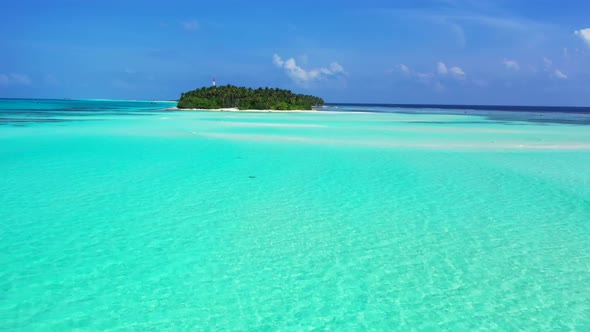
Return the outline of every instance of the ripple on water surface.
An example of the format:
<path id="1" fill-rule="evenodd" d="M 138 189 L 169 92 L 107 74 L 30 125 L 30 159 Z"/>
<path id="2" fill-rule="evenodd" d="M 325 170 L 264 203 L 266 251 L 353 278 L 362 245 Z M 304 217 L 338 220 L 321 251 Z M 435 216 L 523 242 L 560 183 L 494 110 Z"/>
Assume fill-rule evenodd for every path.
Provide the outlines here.
<path id="1" fill-rule="evenodd" d="M 0 213 L 3 222 L 0 231 L 0 321 L 8 330 L 119 329 L 291 330 L 314 329 L 355 330 L 415 329 L 420 330 L 583 330 L 590 327 L 590 256 L 587 241 L 590 234 L 590 133 L 584 126 L 519 124 L 505 125 L 485 118 L 460 115 L 374 114 L 225 114 L 176 112 L 165 115 L 123 115 L 103 121 L 71 121 L 64 125 L 48 123 L 24 127 L 0 127 L 0 164 Z M 484 123 L 465 124 L 466 118 Z M 437 123 L 414 123 L 412 119 Z"/>

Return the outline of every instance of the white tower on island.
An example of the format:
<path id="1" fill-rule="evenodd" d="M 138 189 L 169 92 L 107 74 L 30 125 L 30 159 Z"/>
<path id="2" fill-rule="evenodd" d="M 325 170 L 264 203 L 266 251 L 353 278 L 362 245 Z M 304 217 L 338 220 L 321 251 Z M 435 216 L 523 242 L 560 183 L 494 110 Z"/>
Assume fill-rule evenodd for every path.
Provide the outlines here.
<path id="1" fill-rule="evenodd" d="M 215 87 L 216 87 L 216 79 L 217 78 L 213 77 L 212 82 L 212 86 Z"/>

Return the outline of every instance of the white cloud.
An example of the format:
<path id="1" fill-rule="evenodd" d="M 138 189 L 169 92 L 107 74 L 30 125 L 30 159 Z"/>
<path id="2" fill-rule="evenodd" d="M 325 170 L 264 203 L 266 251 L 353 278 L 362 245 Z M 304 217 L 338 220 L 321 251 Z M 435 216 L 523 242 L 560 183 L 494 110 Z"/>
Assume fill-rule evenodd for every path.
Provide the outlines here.
<path id="1" fill-rule="evenodd" d="M 455 66 L 451 67 L 449 67 L 443 62 L 438 62 L 436 65 L 436 71 L 439 75 L 443 76 L 449 74 L 453 75 L 455 78 L 459 78 L 460 79 L 465 77 L 465 71 L 459 67 Z"/>
<path id="2" fill-rule="evenodd" d="M 502 62 L 507 69 L 509 69 L 516 70 L 516 71 L 520 70 L 520 66 L 517 61 L 505 59 Z"/>
<path id="3" fill-rule="evenodd" d="M 546 70 L 551 67 L 553 63 L 552 60 L 549 59 L 545 57 L 543 57 L 543 59 L 544 65 Z"/>
<path id="4" fill-rule="evenodd" d="M 279 55 L 275 54 L 273 56 L 273 64 L 278 67 L 284 69 L 289 77 L 298 84 L 304 85 L 310 82 L 340 75 L 346 73 L 343 67 L 336 62 L 330 64 L 328 68 L 319 68 L 307 70 L 299 66 L 296 62 L 294 58 L 290 58 L 284 61 Z"/>
<path id="5" fill-rule="evenodd" d="M 407 65 L 403 64 L 400 64 L 396 66 L 398 70 L 402 72 L 402 73 L 409 74 L 410 74 L 411 70 L 410 69 Z"/>
<path id="6" fill-rule="evenodd" d="M 437 62 L 436 71 L 430 72 L 420 72 L 413 70 L 408 66 L 404 64 L 399 64 L 394 67 L 396 68 L 386 71 L 389 73 L 400 73 L 412 80 L 426 85 L 434 89 L 435 92 L 439 93 L 443 93 L 447 90 L 447 86 L 444 83 L 446 78 L 451 78 L 464 82 L 466 82 L 466 73 L 462 68 L 455 66 L 450 67 L 442 62 Z M 481 81 L 475 81 L 474 84 L 480 86 L 488 86 L 487 82 Z M 445 81 L 449 83 L 448 79 Z"/>
<path id="7" fill-rule="evenodd" d="M 543 71 L 552 74 L 550 73 L 553 72 L 552 66 L 553 68 L 553 62 L 551 59 L 544 57 L 543 58 Z"/>
<path id="8" fill-rule="evenodd" d="M 419 81 L 423 83 L 429 83 L 430 79 L 434 77 L 434 73 L 426 73 L 418 72 L 413 70 L 408 66 L 404 64 L 397 64 L 394 69 L 389 70 L 388 73 L 393 73 L 398 72 L 404 74 L 404 75 L 413 79 L 417 79 Z"/>
<path id="9" fill-rule="evenodd" d="M 439 77 L 448 76 L 456 79 L 461 80 L 465 79 L 466 74 L 464 70 L 458 66 L 448 67 L 444 62 L 438 62 L 436 72 L 426 72 L 426 73 L 414 71 L 405 64 L 401 64 L 397 65 L 394 69 L 387 71 L 390 73 L 398 72 L 402 73 L 407 76 L 420 82 L 428 84 L 435 84 L 432 79 L 438 76 Z M 437 88 L 437 90 L 443 90 L 438 88 Z"/>
<path id="10" fill-rule="evenodd" d="M 444 63 L 442 62 L 438 62 L 437 65 L 437 73 L 442 76 L 444 76 L 450 73 L 450 74 L 456 78 L 461 79 L 465 77 L 465 73 L 463 69 L 457 66 L 449 67 Z"/>
<path id="11" fill-rule="evenodd" d="M 19 74 L 11 74 L 12 79 L 18 84 L 25 85 L 31 85 L 31 80 L 27 75 Z"/>
<path id="12" fill-rule="evenodd" d="M 567 75 L 560 71 L 561 70 L 556 69 L 554 72 L 555 77 L 559 78 L 560 79 L 567 79 L 568 77 Z"/>
<path id="13" fill-rule="evenodd" d="M 273 57 L 273 62 L 276 66 L 281 67 L 284 65 L 284 61 L 281 58 L 281 57 L 276 54 L 274 54 Z"/>
<path id="14" fill-rule="evenodd" d="M 449 69 L 450 73 L 454 75 L 455 77 L 460 78 L 464 78 L 465 74 L 465 72 L 459 67 L 454 66 Z"/>
<path id="15" fill-rule="evenodd" d="M 330 69 L 333 74 L 344 73 L 345 73 L 344 68 L 339 64 L 335 62 L 330 64 Z"/>
<path id="16" fill-rule="evenodd" d="M 442 62 L 438 62 L 437 67 L 437 72 L 441 75 L 446 75 L 448 73 L 448 69 L 446 65 Z"/>
<path id="17" fill-rule="evenodd" d="M 0 85 L 26 85 L 24 86 L 32 85 L 32 81 L 31 80 L 28 76 L 23 74 L 12 73 L 10 74 L 0 74 Z"/>
<path id="18" fill-rule="evenodd" d="M 198 30 L 200 26 L 199 25 L 198 21 L 194 19 L 191 19 L 191 20 L 183 22 L 182 23 L 183 28 L 188 31 L 194 31 Z"/>
<path id="19" fill-rule="evenodd" d="M 590 28 L 585 28 L 587 29 L 581 29 L 574 32 L 574 34 L 580 38 L 587 44 L 590 46 Z"/>

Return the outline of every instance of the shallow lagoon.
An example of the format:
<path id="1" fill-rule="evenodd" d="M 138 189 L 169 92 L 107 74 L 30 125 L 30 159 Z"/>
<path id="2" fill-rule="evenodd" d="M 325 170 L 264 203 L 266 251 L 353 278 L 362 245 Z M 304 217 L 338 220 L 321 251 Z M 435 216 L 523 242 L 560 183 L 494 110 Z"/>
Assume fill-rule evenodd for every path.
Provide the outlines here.
<path id="1" fill-rule="evenodd" d="M 480 114 L 446 111 L 375 113 L 266 113 L 182 112 L 163 111 L 170 103 L 91 101 L 0 101 L 0 290 L 0 327 L 11 330 L 111 329 L 293 330 L 312 329 L 354 330 L 438 329 L 459 330 L 554 330 L 590 328 L 590 129 L 583 115 L 553 114 L 554 121 L 535 121 L 522 113 Z"/>

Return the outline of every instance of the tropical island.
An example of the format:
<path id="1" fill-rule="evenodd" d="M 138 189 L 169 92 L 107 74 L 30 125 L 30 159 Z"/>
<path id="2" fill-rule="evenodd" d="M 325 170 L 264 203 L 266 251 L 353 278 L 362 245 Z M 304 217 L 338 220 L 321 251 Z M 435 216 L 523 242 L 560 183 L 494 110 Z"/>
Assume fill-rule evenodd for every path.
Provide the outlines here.
<path id="1" fill-rule="evenodd" d="M 202 88 L 182 93 L 177 107 L 180 109 L 225 109 L 232 108 L 242 110 L 312 110 L 312 106 L 324 106 L 324 99 L 310 95 L 296 94 L 288 90 L 272 88 L 261 88 L 255 89 L 230 85 L 216 87 L 216 86 Z"/>

